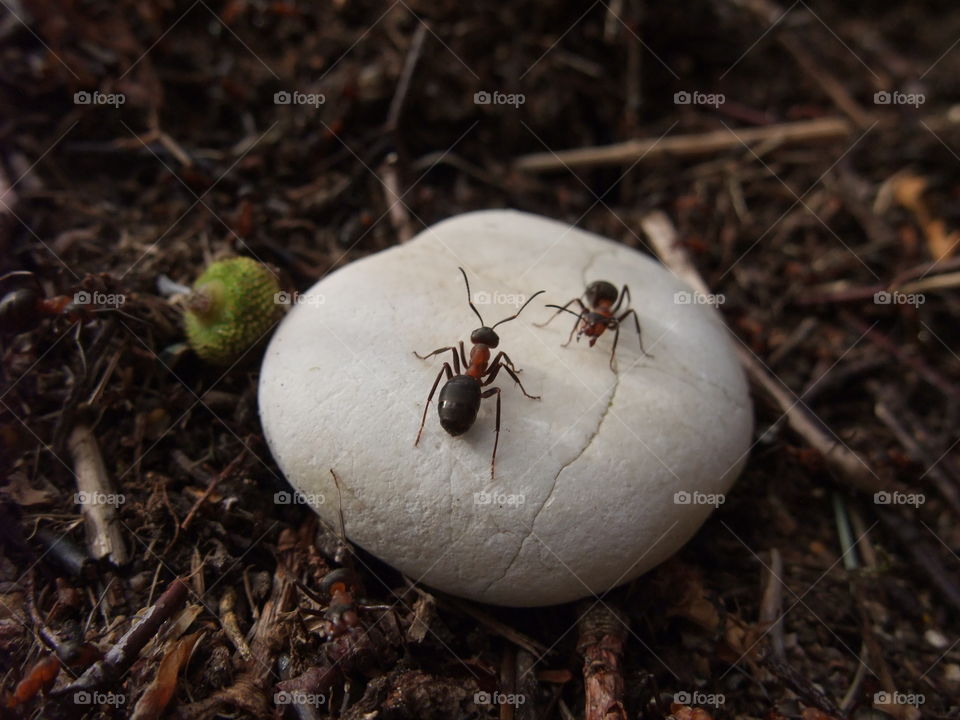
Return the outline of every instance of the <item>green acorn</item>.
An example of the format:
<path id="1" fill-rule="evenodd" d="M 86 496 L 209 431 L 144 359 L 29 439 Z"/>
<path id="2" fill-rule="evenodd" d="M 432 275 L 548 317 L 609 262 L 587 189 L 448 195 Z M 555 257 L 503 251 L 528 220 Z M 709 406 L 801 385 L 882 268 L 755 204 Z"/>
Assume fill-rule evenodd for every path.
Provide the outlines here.
<path id="1" fill-rule="evenodd" d="M 184 322 L 189 345 L 202 359 L 214 365 L 227 366 L 237 361 L 255 344 L 262 339 L 282 314 L 283 306 L 276 301 L 280 289 L 275 277 L 264 265 L 246 257 L 236 257 L 212 263 L 197 280 L 185 301 Z"/>

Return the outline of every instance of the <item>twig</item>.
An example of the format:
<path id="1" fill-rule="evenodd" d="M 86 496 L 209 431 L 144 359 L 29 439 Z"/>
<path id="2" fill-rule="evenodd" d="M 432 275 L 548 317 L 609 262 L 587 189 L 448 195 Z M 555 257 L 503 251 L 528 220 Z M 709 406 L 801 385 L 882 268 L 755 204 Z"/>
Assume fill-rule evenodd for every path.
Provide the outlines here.
<path id="1" fill-rule="evenodd" d="M 780 25 L 777 35 L 780 43 L 794 59 L 800 67 L 815 80 L 841 111 L 845 113 L 858 125 L 864 128 L 869 127 L 870 121 L 868 116 L 850 94 L 844 85 L 823 68 L 789 30 Z M 735 4 L 745 9 L 770 26 L 767 31 L 778 25 L 789 10 L 785 12 L 781 6 L 771 0 L 751 0 L 747 2 L 739 2 L 735 0 Z"/>
<path id="2" fill-rule="evenodd" d="M 88 548 L 92 557 L 97 560 L 107 557 L 114 565 L 121 566 L 126 564 L 128 556 L 116 515 L 116 504 L 112 499 L 119 499 L 110 480 L 96 439 L 89 427 L 81 424 L 75 427 L 68 439 L 68 446 L 73 459 L 79 499 L 86 524 Z"/>
<path id="3" fill-rule="evenodd" d="M 538 717 L 537 710 L 537 698 L 538 680 L 534 670 L 536 660 L 534 655 L 523 649 L 518 649 L 516 656 L 516 688 L 519 696 L 523 697 L 523 702 L 516 708 L 516 720 L 534 720 Z"/>
<path id="4" fill-rule="evenodd" d="M 768 573 L 767 583 L 762 596 L 759 618 L 761 624 L 764 628 L 768 627 L 774 656 L 779 662 L 786 662 L 783 627 L 780 617 L 782 609 L 783 567 L 782 558 L 777 548 L 771 549 L 770 569 Z"/>
<path id="5" fill-rule="evenodd" d="M 186 599 L 188 588 L 182 579 L 178 578 L 171 582 L 152 607 L 138 620 L 131 627 L 106 654 L 103 659 L 96 662 L 72 683 L 55 691 L 55 695 L 68 696 L 77 691 L 88 691 L 96 689 L 110 681 L 116 679 L 132 665 L 145 645 L 154 637 L 162 624 L 180 610 Z"/>
<path id="6" fill-rule="evenodd" d="M 537 657 L 542 657 L 548 653 L 548 648 L 544 645 L 494 618 L 468 602 L 437 593 L 434 597 L 441 606 L 457 610 L 466 614 L 479 622 L 492 632 L 504 638 Z M 418 587 L 412 586 L 415 591 L 422 592 Z"/>
<path id="7" fill-rule="evenodd" d="M 720 130 L 699 134 L 669 137 L 636 139 L 612 145 L 524 155 L 515 160 L 514 169 L 530 172 L 556 171 L 571 168 L 628 164 L 641 159 L 650 160 L 663 156 L 691 156 L 709 154 L 732 149 L 742 149 L 742 145 L 768 142 L 789 143 L 832 140 L 848 136 L 853 128 L 850 122 L 840 116 L 785 123 L 756 128 L 739 129 L 735 134 L 727 130 Z"/>
<path id="8" fill-rule="evenodd" d="M 236 707 L 256 717 L 268 717 L 271 707 L 267 694 L 276 655 L 288 638 L 289 630 L 285 619 L 293 606 L 296 586 L 296 578 L 301 569 L 303 550 L 298 548 L 281 557 L 275 568 L 270 596 L 262 607 L 260 617 L 252 629 L 250 645 L 252 657 L 243 663 L 241 672 L 231 686 L 224 688 L 205 698 L 179 708 L 179 717 L 185 720 L 197 720 L 210 718 L 217 714 L 226 706 Z M 284 531 L 280 543 L 291 542 L 292 533 Z"/>
<path id="9" fill-rule="evenodd" d="M 398 241 L 402 243 L 408 241 L 413 235 L 409 216 L 400 191 L 397 169 L 398 157 L 396 153 L 390 153 L 385 159 L 380 169 L 380 174 L 382 175 L 386 201 L 391 222 L 398 235 Z"/>
<path id="10" fill-rule="evenodd" d="M 895 342 L 876 328 L 871 328 L 858 318 L 850 313 L 843 312 L 839 315 L 847 325 L 857 332 L 864 335 L 865 340 L 890 353 L 901 362 L 914 369 L 918 375 L 944 395 L 950 395 L 960 400 L 960 390 L 938 371 L 929 365 L 921 358 L 907 352 L 902 345 Z"/>
<path id="11" fill-rule="evenodd" d="M 250 648 L 246 642 L 240 629 L 236 614 L 236 593 L 233 588 L 228 588 L 221 597 L 218 608 L 222 627 L 228 638 L 233 644 L 244 661 L 250 660 L 252 656 Z"/>
<path id="12" fill-rule="evenodd" d="M 627 720 L 627 714 L 623 704 L 624 684 L 621 668 L 621 661 L 627 634 L 627 619 L 623 614 L 607 605 L 597 603 L 579 620 L 579 638 L 577 648 L 584 658 L 583 668 L 585 692 L 585 720 Z"/>
<path id="13" fill-rule="evenodd" d="M 895 484 L 876 475 L 860 455 L 842 445 L 806 407 L 779 381 L 773 377 L 759 360 L 735 336 L 734 348 L 747 373 L 756 385 L 766 391 L 780 410 L 784 413 L 791 428 L 821 454 L 836 476 L 861 491 L 873 493 L 883 490 L 891 491 L 898 488 Z M 704 294 L 709 294 L 709 289 L 678 240 L 677 232 L 669 218 L 662 211 L 652 211 L 641 220 L 641 226 L 663 263 L 694 289 Z"/>
<path id="14" fill-rule="evenodd" d="M 883 392 L 878 384 L 872 383 L 868 385 L 875 398 L 875 414 L 891 431 L 907 452 L 915 461 L 925 466 L 926 470 L 925 474 L 929 476 L 940 493 L 956 514 L 960 517 L 960 497 L 954 484 L 932 456 L 915 438 L 913 433 L 904 426 L 883 396 Z"/>
<path id="15" fill-rule="evenodd" d="M 516 674 L 517 667 L 516 660 L 516 651 L 514 647 L 510 645 L 505 645 L 502 652 L 500 671 L 500 689 L 502 693 L 508 696 L 515 696 L 516 692 L 516 683 L 517 679 Z M 514 703 L 508 702 L 501 702 L 499 709 L 499 720 L 514 720 L 515 712 L 515 707 Z"/>
<path id="16" fill-rule="evenodd" d="M 47 528 L 39 528 L 34 537 L 45 549 L 44 557 L 48 556 L 53 560 L 63 569 L 68 571 L 74 576 L 92 580 L 96 573 L 96 563 L 78 546 L 71 539 L 69 535 L 56 533 Z"/>
<path id="17" fill-rule="evenodd" d="M 928 576 L 944 595 L 954 608 L 960 609 L 960 586 L 953 579 L 954 573 L 949 572 L 942 564 L 931 546 L 921 536 L 915 525 L 896 513 L 878 507 L 877 512 L 884 525 L 898 536 L 902 545 L 906 548 L 917 564 Z"/>
<path id="18" fill-rule="evenodd" d="M 195 514 L 211 495 L 219 483 L 227 477 L 231 475 L 236 468 L 244 458 L 246 453 L 247 443 L 245 440 L 242 448 L 234 459 L 218 474 L 211 479 L 207 487 L 191 508 L 187 515 L 182 522 L 180 526 L 180 530 L 187 530 Z"/>
<path id="19" fill-rule="evenodd" d="M 392 133 L 396 130 L 403 104 L 407 95 L 412 77 L 421 53 L 428 26 L 422 20 L 417 26 L 401 72 L 396 90 L 389 109 L 384 129 L 385 133 Z"/>

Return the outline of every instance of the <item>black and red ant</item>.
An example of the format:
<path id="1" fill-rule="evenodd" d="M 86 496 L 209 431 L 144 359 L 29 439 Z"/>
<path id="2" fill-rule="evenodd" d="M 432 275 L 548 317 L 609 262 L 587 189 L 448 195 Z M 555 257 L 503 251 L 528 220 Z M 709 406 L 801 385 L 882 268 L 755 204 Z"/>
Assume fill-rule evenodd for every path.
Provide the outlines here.
<path id="1" fill-rule="evenodd" d="M 590 283 L 581 297 L 585 294 L 589 307 L 585 305 L 579 297 L 572 299 L 563 306 L 547 305 L 545 307 L 556 308 L 557 312 L 546 321 L 536 327 L 544 327 L 562 312 L 567 312 L 578 318 L 563 347 L 568 346 L 576 330 L 578 343 L 582 335 L 589 337 L 589 347 L 594 346 L 598 338 L 609 328 L 615 331 L 610 359 L 610 367 L 614 372 L 614 358 L 620 331 L 620 324 L 632 314 L 635 324 L 641 351 L 644 355 L 651 357 L 643 348 L 641 329 L 636 311 L 630 307 L 620 315 L 615 316 L 625 298 L 630 300 L 630 292 L 626 284 L 619 293 L 614 285 L 606 281 L 600 280 Z M 572 303 L 577 303 L 582 310 L 578 313 L 568 309 Z"/>
<path id="2" fill-rule="evenodd" d="M 419 359 L 424 360 L 447 351 L 452 351 L 453 369 L 445 361 L 428 395 L 415 445 L 418 445 L 425 422 L 427 410 L 440 381 L 445 373 L 447 380 L 440 392 L 438 410 L 441 425 L 451 436 L 458 436 L 466 432 L 475 422 L 482 399 L 497 395 L 495 430 L 495 440 L 491 461 L 491 480 L 495 474 L 495 460 L 499 438 L 501 410 L 500 388 L 495 386 L 483 392 L 482 388 L 488 386 L 495 380 L 500 369 L 504 369 L 518 385 L 525 396 L 531 399 L 541 399 L 527 393 L 517 375 L 518 371 L 507 354 L 501 351 L 490 361 L 491 351 L 499 346 L 499 338 L 493 329 L 497 326 L 515 319 L 532 300 L 545 291 L 535 292 L 515 314 L 487 327 L 481 315 L 472 302 L 468 279 L 463 268 L 459 268 L 466 284 L 468 304 L 482 325 L 471 333 L 470 340 L 473 345 L 468 359 L 466 355 L 463 340 L 459 341 L 459 354 L 454 346 L 441 347 L 425 356 L 413 352 Z M 461 360 L 465 369 L 461 375 Z"/>
<path id="3" fill-rule="evenodd" d="M 359 626 L 360 620 L 355 604 L 354 596 L 359 590 L 359 582 L 353 570 L 342 568 L 328 573 L 321 582 L 321 590 L 329 595 L 330 601 L 324 616 L 327 623 L 327 635 L 331 638 L 341 635 Z"/>
<path id="4" fill-rule="evenodd" d="M 79 305 L 70 296 L 47 297 L 37 277 L 31 271 L 13 271 L 0 277 L 0 332 L 13 334 L 17 334 L 33 328 L 45 317 L 65 316 L 70 322 L 88 319 L 90 315 L 89 310 Z"/>

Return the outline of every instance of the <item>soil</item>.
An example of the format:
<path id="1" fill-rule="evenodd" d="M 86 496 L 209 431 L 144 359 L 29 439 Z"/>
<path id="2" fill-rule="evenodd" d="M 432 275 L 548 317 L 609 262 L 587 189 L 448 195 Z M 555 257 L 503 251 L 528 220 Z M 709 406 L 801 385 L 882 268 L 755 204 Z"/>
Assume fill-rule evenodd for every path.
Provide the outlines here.
<path id="1" fill-rule="evenodd" d="M 946 2 L 844 4 L 734 0 L 673 5 L 622 0 L 590 4 L 421 2 L 91 1 L 7 0 L 0 14 L 0 199 L 0 272 L 30 271 L 49 303 L 3 306 L 0 410 L 0 674 L 8 717 L 584 718 L 583 615 L 591 603 L 527 610 L 481 607 L 430 593 L 319 525 L 308 508 L 263 500 L 289 489 L 265 446 L 256 413 L 257 347 L 228 369 L 209 366 L 184 347 L 178 307 L 157 290 L 160 275 L 188 285 L 215 259 L 242 254 L 270 265 L 291 291 L 461 211 L 508 206 L 561 219 L 650 253 L 641 221 L 655 210 L 667 214 L 734 333 L 796 401 L 785 409 L 756 388 L 756 441 L 742 479 L 689 545 L 665 565 L 599 599 L 624 617 L 620 668 L 623 704 L 606 717 L 838 717 L 954 718 L 960 714 L 960 453 L 960 339 L 957 335 L 960 127 L 959 8 Z M 76 496 L 80 458 L 70 450 L 78 428 L 91 429 L 112 485 L 127 563 L 93 559 Z M 710 152 L 672 152 L 531 172 L 516 166 L 524 155 L 609 145 L 637 138 L 692 138 L 720 130 L 735 141 Z M 857 453 L 886 496 L 852 487 L 789 421 L 812 416 L 832 441 Z M 795 123 L 834 118 L 850 125 L 840 136 L 792 141 Z M 161 597 L 157 630 L 123 637 Z M 739 143 L 743 131 L 783 125 L 783 138 Z M 278 705 L 278 692 L 306 694 L 313 704 Z M 329 572 L 354 567 L 356 578 L 337 586 Z M 514 695 L 514 704 L 485 703 L 478 693 Z M 67 305 L 85 291 L 93 305 Z"/>

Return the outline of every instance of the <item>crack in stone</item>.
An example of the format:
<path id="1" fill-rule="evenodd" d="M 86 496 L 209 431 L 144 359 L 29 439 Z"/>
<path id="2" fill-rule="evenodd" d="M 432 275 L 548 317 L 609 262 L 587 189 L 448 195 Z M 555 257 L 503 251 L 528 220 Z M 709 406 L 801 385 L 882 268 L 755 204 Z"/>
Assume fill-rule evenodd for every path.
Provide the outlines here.
<path id="1" fill-rule="evenodd" d="M 537 518 L 548 504 L 557 486 L 560 476 L 565 469 L 577 461 L 589 448 L 597 436 L 612 406 L 621 379 L 617 372 L 615 383 L 609 397 L 608 402 L 600 417 L 595 429 L 579 452 L 570 460 L 562 465 L 556 474 L 551 488 L 532 520 L 527 533 L 522 539 L 503 572 L 496 578 L 487 584 L 483 590 L 484 594 L 494 585 L 508 575 L 526 543 L 532 535 Z M 615 254 L 614 249 L 604 248 L 590 254 L 581 272 L 582 288 L 586 288 L 590 281 L 588 277 L 590 270 L 602 256 Z"/>
<path id="2" fill-rule="evenodd" d="M 483 590 L 484 594 L 494 585 L 508 575 L 526 543 L 532 536 L 537 518 L 548 504 L 559 482 L 559 478 L 563 471 L 580 459 L 590 447 L 598 435 L 603 424 L 612 407 L 620 382 L 620 377 L 617 372 L 615 383 L 611 392 L 606 406 L 601 414 L 595 429 L 579 452 L 573 458 L 562 465 L 556 474 L 551 488 L 540 507 L 535 514 L 531 522 L 526 535 L 520 542 L 516 551 L 509 561 L 504 571 L 487 585 Z"/>
<path id="3" fill-rule="evenodd" d="M 681 363 L 675 361 L 673 366 L 684 372 L 678 374 L 671 372 L 667 369 L 652 365 L 646 366 L 648 370 L 661 373 L 666 376 L 683 383 L 698 392 L 705 393 L 711 390 L 723 396 L 725 400 L 734 405 L 739 409 L 748 410 L 749 406 L 740 399 L 731 395 L 727 387 L 693 373 Z"/>

